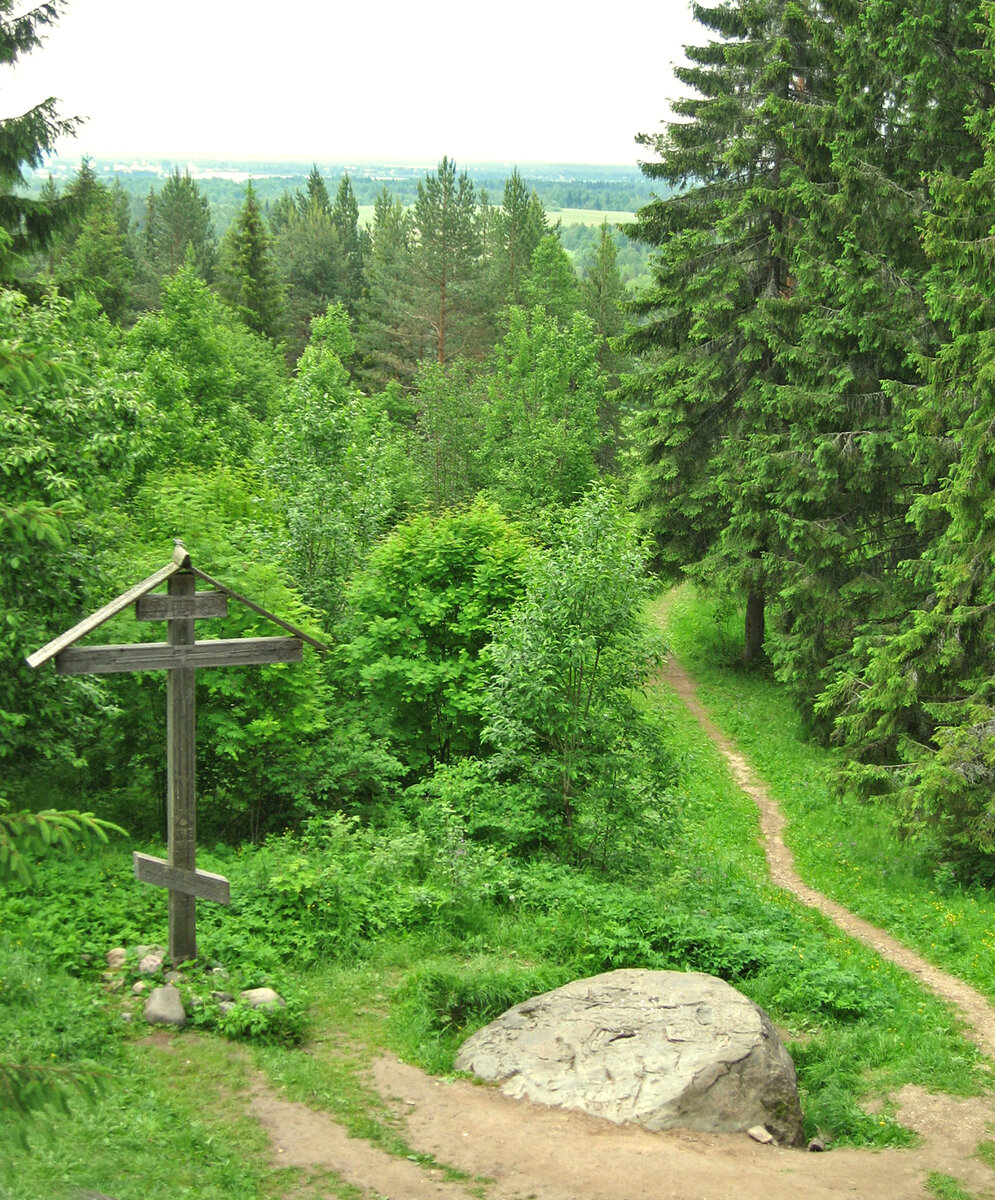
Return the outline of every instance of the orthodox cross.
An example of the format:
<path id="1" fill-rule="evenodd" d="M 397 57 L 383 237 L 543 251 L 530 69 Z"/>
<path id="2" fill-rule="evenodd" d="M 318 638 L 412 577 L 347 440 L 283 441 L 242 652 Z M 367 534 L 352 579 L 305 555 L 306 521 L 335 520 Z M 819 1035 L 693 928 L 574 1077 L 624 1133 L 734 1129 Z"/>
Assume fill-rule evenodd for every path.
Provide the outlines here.
<path id="1" fill-rule="evenodd" d="M 169 953 L 174 964 L 196 956 L 196 897 L 228 905 L 231 895 L 227 878 L 196 869 L 195 740 L 195 675 L 197 669 L 301 661 L 303 641 L 325 651 L 323 644 L 192 566 L 190 555 L 178 539 L 171 562 L 26 658 L 33 669 L 54 658 L 58 674 L 109 673 L 158 670 L 167 671 L 167 814 L 168 856 L 166 860 L 135 852 L 133 856 L 135 876 L 141 881 L 169 889 Z M 195 620 L 227 616 L 229 598 L 243 604 L 285 630 L 290 636 L 195 640 Z M 134 603 L 138 620 L 167 621 L 167 642 L 77 647 L 74 643 Z M 197 579 L 210 584 L 213 591 L 196 591 Z M 151 594 L 165 582 L 167 593 Z"/>

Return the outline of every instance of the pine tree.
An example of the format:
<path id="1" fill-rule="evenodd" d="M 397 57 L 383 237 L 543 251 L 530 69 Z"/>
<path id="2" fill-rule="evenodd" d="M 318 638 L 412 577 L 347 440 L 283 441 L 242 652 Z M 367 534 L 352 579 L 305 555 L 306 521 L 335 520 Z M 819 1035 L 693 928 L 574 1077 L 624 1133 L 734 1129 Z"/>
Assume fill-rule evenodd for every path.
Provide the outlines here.
<path id="1" fill-rule="evenodd" d="M 271 247 L 271 243 L 251 182 L 247 183 L 244 203 L 221 243 L 218 290 L 223 299 L 235 309 L 249 328 L 270 338 L 278 338 L 283 329 L 284 299 Z"/>
<path id="2" fill-rule="evenodd" d="M 419 183 L 414 208 L 415 239 L 412 257 L 415 308 L 419 317 L 431 331 L 436 361 L 443 364 L 456 354 L 476 349 L 474 335 L 477 327 L 473 319 L 477 300 L 472 289 L 481 250 L 475 189 L 466 171 L 457 175 L 455 163 L 444 157 L 435 173 L 430 173 Z"/>
<path id="3" fill-rule="evenodd" d="M 19 270 L 22 257 L 45 247 L 70 214 L 71 207 L 68 201 L 46 196 L 31 198 L 23 194 L 26 184 L 25 169 L 40 167 L 46 154 L 53 151 L 58 138 L 73 134 L 80 123 L 80 119 L 59 117 L 55 98 L 48 98 L 21 115 L 0 120 L 0 280 L 11 281 Z M 14 0 L 0 0 L 0 65 L 14 66 L 20 58 L 40 45 L 47 28 L 57 20 L 64 8 L 63 0 L 48 0 L 28 12 L 16 13 Z"/>

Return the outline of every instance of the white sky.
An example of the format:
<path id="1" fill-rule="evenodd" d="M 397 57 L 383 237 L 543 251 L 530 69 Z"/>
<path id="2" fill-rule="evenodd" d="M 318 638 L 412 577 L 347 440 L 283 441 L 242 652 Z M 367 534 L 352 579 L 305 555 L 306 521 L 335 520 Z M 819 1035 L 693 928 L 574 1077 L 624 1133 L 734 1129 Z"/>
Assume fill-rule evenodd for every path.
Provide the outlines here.
<path id="1" fill-rule="evenodd" d="M 377 160 L 437 162 L 445 153 L 458 161 L 632 163 L 649 154 L 633 142 L 637 132 L 656 132 L 677 89 L 668 67 L 682 58 L 681 46 L 708 39 L 691 18 L 688 0 L 630 0 L 618 9 L 563 0 L 367 0 L 269 0 L 74 0 L 42 46 L 13 69 L 3 67 L 0 116 L 16 115 L 51 95 L 59 99 L 59 114 L 89 118 L 75 139 L 58 147 L 61 155 L 325 161 Z"/>

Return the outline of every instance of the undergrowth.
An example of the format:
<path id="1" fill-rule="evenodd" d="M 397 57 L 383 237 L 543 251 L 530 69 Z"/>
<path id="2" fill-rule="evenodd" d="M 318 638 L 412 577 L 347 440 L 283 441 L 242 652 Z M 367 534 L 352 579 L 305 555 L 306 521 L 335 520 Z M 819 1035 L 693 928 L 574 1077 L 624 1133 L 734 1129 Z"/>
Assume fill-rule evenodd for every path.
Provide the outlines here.
<path id="1" fill-rule="evenodd" d="M 966 1096 L 988 1086 L 987 1070 L 947 1009 L 912 980 L 768 883 L 753 803 L 736 787 L 718 753 L 675 697 L 662 687 L 643 700 L 663 712 L 681 783 L 660 801 L 669 807 L 660 843 L 608 875 L 541 856 L 524 858 L 468 837 L 459 813 L 426 799 L 422 811 L 374 828 L 334 813 L 259 845 L 200 853 L 200 865 L 231 879 L 232 907 L 198 906 L 199 969 L 222 967 L 241 986 L 268 985 L 309 1002 L 307 1053 L 274 1036 L 264 1045 L 246 1028 L 252 1059 L 289 1096 L 328 1110 L 351 1132 L 389 1151 L 439 1166 L 406 1145 L 403 1127 L 370 1087 L 366 1072 L 384 1047 L 435 1073 L 450 1073 L 461 1040 L 513 1004 L 575 978 L 628 966 L 701 971 L 723 977 L 762 1005 L 783 1030 L 797 1067 L 807 1132 L 839 1145 L 901 1145 L 913 1140 L 888 1108 L 866 1103 L 909 1083 Z M 120 1021 L 120 996 L 104 994 L 100 977 L 108 948 L 165 941 L 165 895 L 134 880 L 126 847 L 113 845 L 98 852 L 40 860 L 32 889 L 13 883 L 0 896 L 0 1041 L 26 1060 L 98 1065 L 113 1075 L 100 1133 L 84 1109 L 46 1118 L 63 1154 L 14 1154 L 23 1200 L 53 1200 L 62 1184 L 98 1188 L 125 1200 L 148 1194 L 162 1173 L 133 1160 L 136 1143 L 161 1143 L 203 1177 L 195 1192 L 168 1180 L 172 1195 L 263 1197 L 274 1181 L 240 1107 L 220 1098 L 215 1112 L 196 1105 L 197 1075 L 226 1044 L 211 1033 L 183 1032 L 155 1071 L 141 1045 L 142 1030 Z M 754 761 L 788 803 L 794 820 L 826 838 L 834 818 L 817 803 L 821 754 L 802 744 L 769 684 L 728 671 L 703 671 L 705 698 L 747 747 L 784 745 L 780 762 Z M 682 599 L 674 613 L 674 640 L 684 649 L 693 643 L 693 607 Z M 228 1042 L 226 1072 L 242 1069 Z M 216 1092 L 224 1070 L 204 1082 Z M 861 842 L 863 825 L 847 835 Z"/>
<path id="2" fill-rule="evenodd" d="M 695 676 L 699 696 L 717 722 L 745 752 L 788 818 L 786 838 L 803 879 L 861 916 L 885 928 L 939 966 L 962 978 L 995 1002 L 995 899 L 987 887 L 962 883 L 928 840 L 911 841 L 899 834 L 885 800 L 862 800 L 838 792 L 832 785 L 838 753 L 809 741 L 788 696 L 771 680 L 736 668 L 734 615 L 700 598 L 687 586 L 681 589 L 669 607 L 668 632 L 673 647 Z"/>

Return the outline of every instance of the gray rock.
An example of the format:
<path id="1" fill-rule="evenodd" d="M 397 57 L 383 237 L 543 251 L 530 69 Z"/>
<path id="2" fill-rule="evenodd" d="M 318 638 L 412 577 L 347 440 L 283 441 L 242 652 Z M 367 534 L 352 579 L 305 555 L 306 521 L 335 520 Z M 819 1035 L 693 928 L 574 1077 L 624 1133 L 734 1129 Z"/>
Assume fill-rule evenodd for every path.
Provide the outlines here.
<path id="1" fill-rule="evenodd" d="M 149 975 L 157 973 L 162 966 L 165 955 L 164 951 L 152 951 L 142 957 L 138 965 L 138 969 L 140 973 Z"/>
<path id="2" fill-rule="evenodd" d="M 106 957 L 107 966 L 112 970 L 118 969 L 122 967 L 126 960 L 126 951 L 123 947 L 118 947 L 107 952 Z"/>
<path id="3" fill-rule="evenodd" d="M 761 1144 L 770 1144 L 773 1140 L 773 1136 L 765 1126 L 757 1125 L 747 1130 L 748 1137 Z"/>
<path id="4" fill-rule="evenodd" d="M 273 989 L 266 987 L 243 990 L 239 995 L 239 1000 L 254 1008 L 270 1007 L 274 1006 L 285 1007 L 285 1000 Z"/>
<path id="5" fill-rule="evenodd" d="M 514 1007 L 463 1043 L 455 1066 L 499 1084 L 508 1096 L 586 1112 L 619 1124 L 634 1123 L 651 1130 L 682 1128 L 722 1132 L 741 1132 L 764 1125 L 778 1142 L 796 1145 L 802 1142 L 801 1115 L 793 1064 L 764 1011 L 721 980 L 704 974 L 639 970 L 621 970 L 577 981 Z"/>
<path id="6" fill-rule="evenodd" d="M 145 1020 L 151 1024 L 170 1024 L 181 1028 L 186 1025 L 186 1017 L 179 991 L 171 986 L 163 986 L 152 989 L 144 1008 Z"/>
<path id="7" fill-rule="evenodd" d="M 131 988 L 131 993 L 134 995 L 140 995 L 147 991 L 150 985 L 149 985 L 148 981 L 142 980 L 134 982 Z"/>

